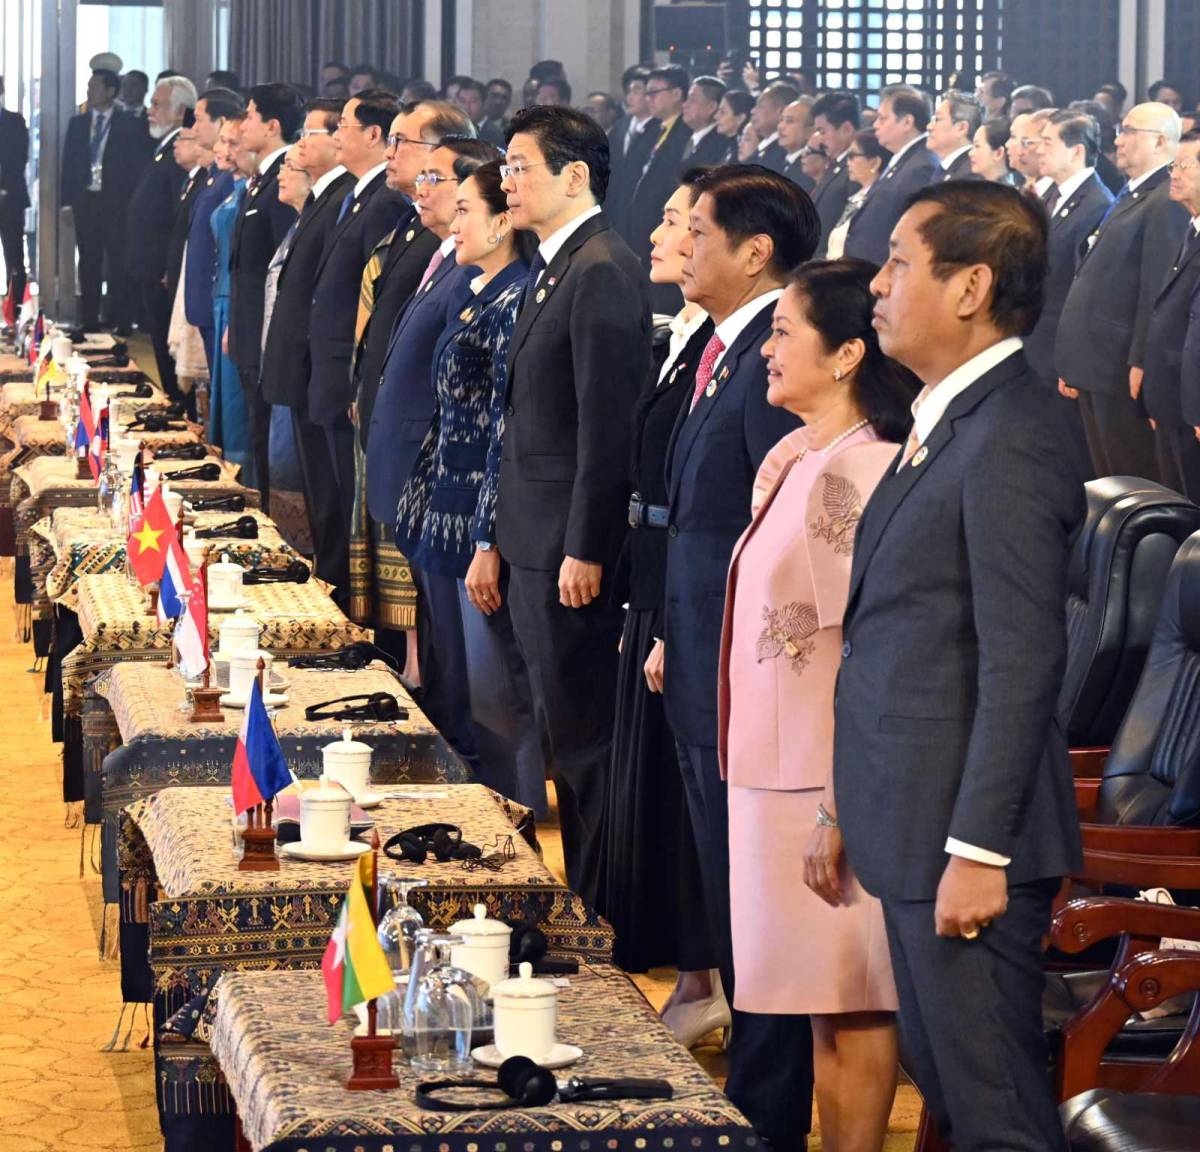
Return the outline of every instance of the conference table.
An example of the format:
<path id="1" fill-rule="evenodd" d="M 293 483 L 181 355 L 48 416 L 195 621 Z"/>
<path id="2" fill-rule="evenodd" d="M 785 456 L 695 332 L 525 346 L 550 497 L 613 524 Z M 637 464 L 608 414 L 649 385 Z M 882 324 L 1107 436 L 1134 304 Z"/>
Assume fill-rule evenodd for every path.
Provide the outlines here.
<path id="1" fill-rule="evenodd" d="M 209 995 L 224 972 L 317 969 L 354 870 L 354 863 L 314 863 L 282 858 L 279 872 L 239 872 L 231 832 L 232 809 L 227 787 L 168 788 L 131 804 L 122 814 L 120 841 L 121 959 L 123 996 L 128 1002 L 152 998 L 159 1106 L 168 1148 L 198 1126 L 227 1124 L 232 1111 L 207 1045 L 217 1005 Z M 611 960 L 612 928 L 549 872 L 536 849 L 531 812 L 478 784 L 406 784 L 384 786 L 387 798 L 369 812 L 381 841 L 408 827 L 436 821 L 458 824 L 465 840 L 502 859 L 499 869 L 469 866 L 463 861 L 394 862 L 380 853 L 380 872 L 426 879 L 429 884 L 408 896 L 430 927 L 444 928 L 471 915 L 474 904 L 483 903 L 492 917 L 537 924 L 546 935 L 550 952 L 556 957 L 603 963 Z M 289 737 L 280 735 L 290 763 Z"/>
<path id="2" fill-rule="evenodd" d="M 570 1077 L 609 1079 L 634 1077 L 665 1079 L 674 1090 L 671 1099 L 563 1103 L 488 1111 L 443 1112 L 423 1110 L 413 1100 L 417 1082 L 441 1077 L 420 1076 L 405 1064 L 395 1066 L 401 1085 L 393 1090 L 349 1091 L 344 1086 L 351 1069 L 350 1043 L 353 1017 L 328 1025 L 325 1015 L 325 991 L 320 972 L 238 972 L 226 974 L 219 983 L 210 1045 L 236 1107 L 239 1129 L 210 1147 L 268 1152 L 536 1152 L 601 1152 L 605 1150 L 672 1152 L 732 1152 L 760 1147 L 748 1122 L 670 1032 L 625 973 L 606 962 L 586 961 L 558 992 L 557 1039 L 582 1049 L 580 1060 L 558 1073 L 559 1083 Z M 479 1066 L 473 1075 L 495 1084 L 496 1073 Z M 482 1094 L 458 1092 L 450 1098 L 479 1102 Z M 504 1099 L 493 1090 L 482 1099 Z"/>

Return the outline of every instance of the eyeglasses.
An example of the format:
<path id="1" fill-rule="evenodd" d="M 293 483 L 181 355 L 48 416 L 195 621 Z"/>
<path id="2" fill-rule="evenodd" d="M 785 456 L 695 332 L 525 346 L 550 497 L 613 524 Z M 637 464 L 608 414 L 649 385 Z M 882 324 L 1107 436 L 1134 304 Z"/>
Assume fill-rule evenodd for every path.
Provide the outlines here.
<path id="1" fill-rule="evenodd" d="M 522 179 L 530 168 L 540 166 L 544 166 L 549 162 L 537 162 L 531 163 L 520 162 L 513 164 L 500 165 L 500 172 L 502 179 L 507 179 L 511 178 L 515 180 Z"/>
<path id="2" fill-rule="evenodd" d="M 436 187 L 439 183 L 454 180 L 453 176 L 446 175 L 434 172 L 421 172 L 415 178 L 415 183 L 417 187 L 427 185 L 432 188 Z"/>
<path id="3" fill-rule="evenodd" d="M 646 88 L 643 93 L 648 97 L 656 95 L 671 90 L 670 87 L 666 86 L 654 89 Z"/>
<path id="4" fill-rule="evenodd" d="M 1040 145 L 1042 142 L 1041 136 L 1037 138 L 1018 138 L 1017 141 L 1018 145 L 1022 147 L 1027 148 Z"/>
<path id="5" fill-rule="evenodd" d="M 325 128 L 303 128 L 300 133 L 302 139 L 314 136 L 323 135 L 332 135 L 331 129 Z"/>
<path id="6" fill-rule="evenodd" d="M 1116 127 L 1116 135 L 1119 136 L 1134 133 L 1142 133 L 1156 135 L 1163 135 L 1159 130 L 1133 127 L 1122 124 Z"/>
<path id="7" fill-rule="evenodd" d="M 337 129 L 339 131 L 352 128 L 360 130 L 364 130 L 369 126 L 342 120 L 338 120 Z"/>
<path id="8" fill-rule="evenodd" d="M 1170 172 L 1181 172 L 1200 167 L 1200 160 L 1191 160 L 1187 161 L 1177 160 L 1168 165 Z"/>
<path id="9" fill-rule="evenodd" d="M 851 150 L 847 154 L 847 159 L 853 159 L 857 158 L 859 159 L 866 158 L 866 154 L 860 151 Z"/>
<path id="10" fill-rule="evenodd" d="M 386 140 L 387 146 L 395 150 L 402 144 L 417 145 L 426 147 L 432 149 L 439 147 L 437 143 L 430 142 L 419 139 L 410 138 L 398 133 L 394 133 L 387 136 Z"/>

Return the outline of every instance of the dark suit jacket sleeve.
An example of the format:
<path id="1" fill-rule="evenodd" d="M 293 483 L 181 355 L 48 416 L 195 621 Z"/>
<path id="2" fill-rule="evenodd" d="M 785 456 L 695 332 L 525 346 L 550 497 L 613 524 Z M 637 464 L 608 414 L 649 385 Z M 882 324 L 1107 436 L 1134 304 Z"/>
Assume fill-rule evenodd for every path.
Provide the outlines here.
<path id="1" fill-rule="evenodd" d="M 1146 336 L 1154 303 L 1181 245 L 1188 219 L 1186 211 L 1178 202 L 1164 200 L 1152 207 L 1152 213 L 1147 221 L 1142 250 L 1138 297 L 1128 364 L 1134 367 L 1143 367 Z"/>
<path id="2" fill-rule="evenodd" d="M 564 541 L 564 554 L 577 560 L 600 562 L 610 547 L 613 501 L 620 503 L 627 499 L 628 429 L 639 388 L 645 374 L 648 341 L 630 339 L 635 332 L 646 333 L 648 320 L 642 311 L 645 297 L 613 261 L 606 259 L 585 264 L 572 306 L 571 323 L 572 356 L 578 418 L 576 470 Z"/>
<path id="3" fill-rule="evenodd" d="M 948 834 L 961 842 L 1010 857 L 1035 775 L 1043 759 L 1066 659 L 1066 570 L 1072 535 L 1084 511 L 1082 489 L 1055 439 L 1049 418 L 1035 421 L 1019 415 L 994 433 L 965 476 L 963 518 L 979 657 L 975 713 L 963 772 Z"/>

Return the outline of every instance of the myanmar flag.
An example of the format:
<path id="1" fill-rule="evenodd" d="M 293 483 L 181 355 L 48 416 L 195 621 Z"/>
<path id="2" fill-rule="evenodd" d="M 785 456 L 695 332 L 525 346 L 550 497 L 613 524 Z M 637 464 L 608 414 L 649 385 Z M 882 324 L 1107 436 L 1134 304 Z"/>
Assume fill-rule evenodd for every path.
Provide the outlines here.
<path id="1" fill-rule="evenodd" d="M 329 1022 L 334 1023 L 353 1006 L 389 993 L 394 987 L 392 972 L 377 936 L 366 893 L 368 887 L 374 890 L 375 855 L 371 851 L 360 856 L 348 893 L 343 902 L 338 922 L 327 947 L 321 965 L 327 992 Z"/>

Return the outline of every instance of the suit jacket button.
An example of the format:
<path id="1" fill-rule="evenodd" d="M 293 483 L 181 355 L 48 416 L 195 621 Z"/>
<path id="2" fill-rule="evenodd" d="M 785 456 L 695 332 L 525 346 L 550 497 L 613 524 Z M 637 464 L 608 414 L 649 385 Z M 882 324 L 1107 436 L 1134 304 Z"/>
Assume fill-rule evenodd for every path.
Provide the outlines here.
<path id="1" fill-rule="evenodd" d="M 848 659 L 852 653 L 852 645 L 849 641 L 845 641 L 842 647 L 842 655 L 844 659 Z"/>
<path id="2" fill-rule="evenodd" d="M 505 413 L 507 416 L 511 416 L 515 414 L 515 409 L 511 404 L 505 408 Z"/>
<path id="3" fill-rule="evenodd" d="M 672 538 L 676 538 L 679 534 L 679 530 L 676 524 L 671 524 L 668 528 L 668 535 Z"/>

